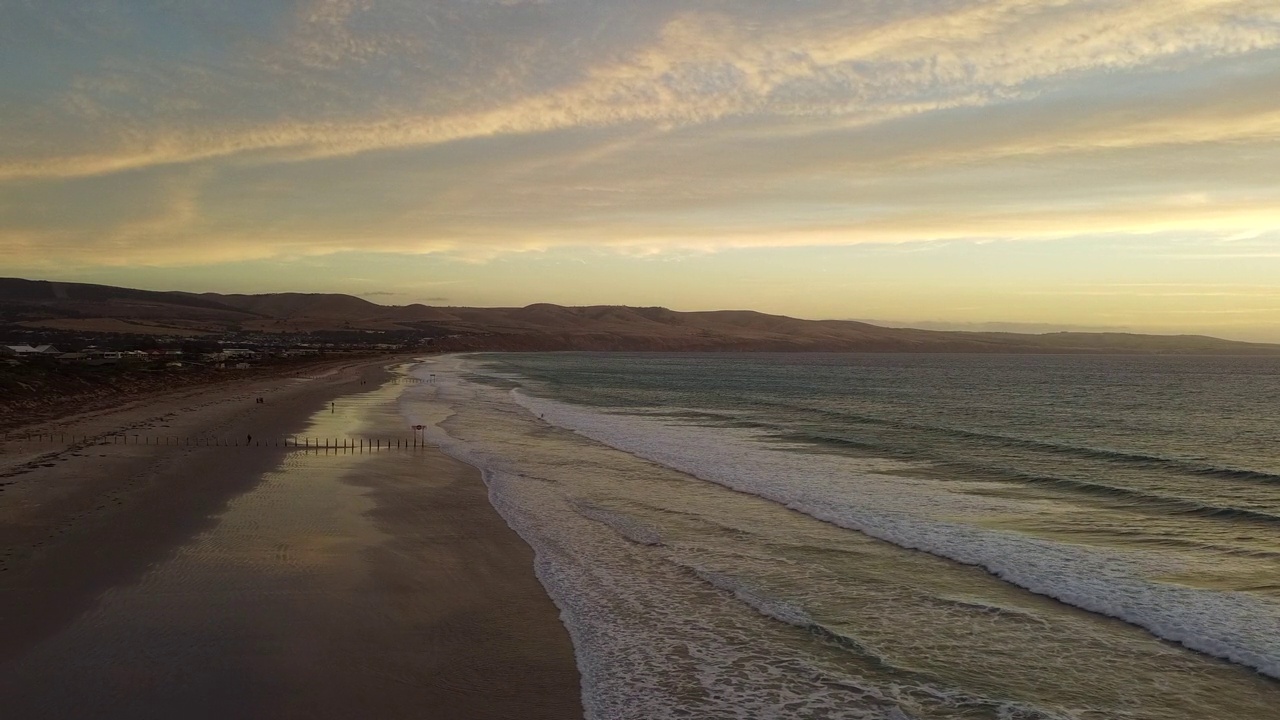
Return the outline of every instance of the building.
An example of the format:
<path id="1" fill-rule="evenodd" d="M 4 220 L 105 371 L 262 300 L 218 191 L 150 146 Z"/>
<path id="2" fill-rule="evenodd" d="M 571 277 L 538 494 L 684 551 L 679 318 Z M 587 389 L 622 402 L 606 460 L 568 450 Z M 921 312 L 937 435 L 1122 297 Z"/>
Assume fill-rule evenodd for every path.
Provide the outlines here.
<path id="1" fill-rule="evenodd" d="M 6 355 L 23 357 L 36 355 L 40 353 L 37 348 L 24 344 L 19 345 L 10 345 L 0 346 L 0 353 Z"/>
<path id="2" fill-rule="evenodd" d="M 0 346 L 0 355 L 23 357 L 36 357 L 40 356 L 51 357 L 55 357 L 63 353 L 55 347 L 48 344 L 44 344 L 36 346 L 32 346 L 28 344 L 17 344 L 13 345 L 6 345 Z"/>
<path id="3" fill-rule="evenodd" d="M 123 354 L 118 351 L 112 351 L 95 348 L 87 348 L 82 352 L 88 357 L 83 361 L 91 365 L 104 365 L 117 364 L 122 360 Z"/>

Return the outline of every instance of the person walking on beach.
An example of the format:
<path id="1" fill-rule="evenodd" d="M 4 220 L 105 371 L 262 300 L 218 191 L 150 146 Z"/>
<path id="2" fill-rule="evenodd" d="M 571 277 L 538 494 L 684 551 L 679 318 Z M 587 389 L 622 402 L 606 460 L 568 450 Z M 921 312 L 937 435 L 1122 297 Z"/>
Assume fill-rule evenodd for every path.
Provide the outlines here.
<path id="1" fill-rule="evenodd" d="M 251 444 L 252 440 L 252 436 L 250 433 L 248 436 L 247 434 L 246 446 L 252 445 Z"/>

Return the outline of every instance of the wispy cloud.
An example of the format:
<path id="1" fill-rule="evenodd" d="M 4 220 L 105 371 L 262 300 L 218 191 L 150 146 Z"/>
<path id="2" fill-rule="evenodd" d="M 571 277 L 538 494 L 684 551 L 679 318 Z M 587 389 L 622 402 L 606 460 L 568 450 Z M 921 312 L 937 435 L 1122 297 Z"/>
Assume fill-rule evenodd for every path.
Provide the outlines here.
<path id="1" fill-rule="evenodd" d="M 605 41 L 583 49 L 575 65 L 556 82 L 537 76 L 536 67 L 555 51 L 509 26 L 484 27 L 484 4 L 460 5 L 441 17 L 433 5 L 410 13 L 403 5 L 370 1 L 305 3 L 285 25 L 288 62 L 273 53 L 248 54 L 270 72 L 248 93 L 282 93 L 271 101 L 277 118 L 226 120 L 196 91 L 189 100 L 190 112 L 167 112 L 153 124 L 119 125 L 81 89 L 97 79 L 80 75 L 70 89 L 52 97 L 71 113 L 99 120 L 85 129 L 97 136 L 93 152 L 58 152 L 0 158 L 0 177 L 66 177 L 241 156 L 255 162 L 308 159 L 452 142 L 472 138 L 640 123 L 661 128 L 703 124 L 738 116 L 806 117 L 848 129 L 953 108 L 1031 100 L 1054 84 L 1123 71 L 1174 71 L 1216 59 L 1280 48 L 1280 10 L 1272 3 L 1236 0 L 1027 3 L 1021 0 L 902 7 L 890 16 L 858 3 L 803 9 L 747 3 L 731 12 L 655 6 L 647 23 L 654 32 L 614 52 Z M 1035 138 L 1023 138 L 1017 151 L 1037 153 L 1083 147 L 1124 147 L 1153 143 L 1199 143 L 1275 136 L 1280 128 L 1280 108 L 1273 106 L 1197 117 L 1140 117 L 1103 128 L 1070 128 L 1060 135 L 1045 127 Z M 433 71 L 448 58 L 432 56 L 410 30 L 416 26 L 431 40 L 450 30 L 466 33 L 493 32 L 492 45 L 510 39 L 517 50 L 494 60 L 515 63 L 499 73 L 508 79 L 490 98 L 459 90 L 457 80 L 491 80 L 497 70 L 454 39 L 455 72 L 445 82 Z M 371 64 L 387 64 L 386 92 L 373 109 L 354 104 L 346 85 Z M 198 87 L 239 80 L 239 74 L 262 69 L 236 61 L 219 75 L 185 68 L 180 78 Z M 574 11 L 574 3 L 538 5 L 526 14 L 546 24 Z M 113 72 L 107 76 L 127 99 L 158 100 Z M 326 113 L 307 112 L 315 102 L 338 103 Z M 437 91 L 446 94 L 444 103 L 420 100 Z M 397 17 L 410 24 L 399 31 L 387 27 Z"/>

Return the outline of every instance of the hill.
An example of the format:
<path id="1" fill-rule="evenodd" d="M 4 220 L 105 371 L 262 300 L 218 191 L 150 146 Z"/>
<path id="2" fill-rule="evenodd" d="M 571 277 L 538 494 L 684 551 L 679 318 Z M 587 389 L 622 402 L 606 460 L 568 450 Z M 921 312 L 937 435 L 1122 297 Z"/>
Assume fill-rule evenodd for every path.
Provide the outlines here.
<path id="1" fill-rule="evenodd" d="M 679 312 L 660 307 L 595 306 L 567 307 L 542 303 L 516 308 L 435 307 L 423 305 L 385 306 L 344 294 L 275 293 L 258 295 L 145 291 L 111 286 L 0 278 L 0 322 L 14 327 L 150 334 L 181 334 L 362 332 L 395 333 L 397 337 L 415 337 L 438 348 L 452 350 L 814 351 L 1010 353 L 1133 353 L 1280 354 L 1280 346 L 1229 341 L 1209 337 L 1067 332 L 1042 334 L 942 331 L 882 327 L 857 321 L 800 319 L 745 310 Z"/>
<path id="2" fill-rule="evenodd" d="M 0 321 L 23 326 L 85 331 L 154 333 L 159 334 L 218 332 L 234 330 L 259 317 L 255 313 L 184 293 L 150 291 L 91 284 L 38 281 L 0 277 Z"/>

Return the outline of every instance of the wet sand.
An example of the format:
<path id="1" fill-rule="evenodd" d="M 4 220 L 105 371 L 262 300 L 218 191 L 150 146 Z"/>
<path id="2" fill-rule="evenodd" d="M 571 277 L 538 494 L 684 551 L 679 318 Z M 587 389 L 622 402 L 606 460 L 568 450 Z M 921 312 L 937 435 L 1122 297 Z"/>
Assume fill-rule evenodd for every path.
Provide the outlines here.
<path id="1" fill-rule="evenodd" d="M 269 447 L 213 447 L 82 446 L 36 457 L 30 448 L 6 447 L 0 457 L 3 488 L 0 498 L 0 701 L 6 716 L 29 718 L 401 718 L 573 718 L 582 716 L 572 645 L 553 605 L 533 575 L 531 551 L 491 508 L 477 471 L 428 448 L 361 453 L 309 452 Z M 195 428 L 214 428 L 228 436 L 409 436 L 393 405 L 398 389 L 379 366 L 363 364 L 308 382 L 284 381 L 248 388 L 234 399 L 186 393 L 120 411 L 67 421 L 67 430 L 97 432 L 117 426 L 181 435 Z"/>

